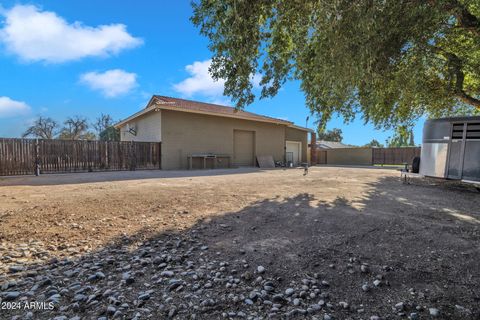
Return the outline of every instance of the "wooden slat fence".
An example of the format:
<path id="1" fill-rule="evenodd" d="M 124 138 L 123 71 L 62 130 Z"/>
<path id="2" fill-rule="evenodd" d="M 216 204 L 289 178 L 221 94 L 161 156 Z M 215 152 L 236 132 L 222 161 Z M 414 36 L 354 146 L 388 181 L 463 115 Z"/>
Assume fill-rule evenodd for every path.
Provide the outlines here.
<path id="1" fill-rule="evenodd" d="M 395 148 L 373 148 L 373 154 L 372 156 L 374 165 L 400 165 L 404 163 L 412 164 L 413 159 L 421 154 L 421 147 L 397 147 Z"/>
<path id="2" fill-rule="evenodd" d="M 56 173 L 102 171 L 147 169 L 161 169 L 161 143 L 149 142 L 86 141 L 56 140 L 30 139 L 0 139 L 0 176 L 34 174 L 38 163 L 39 173 Z"/>
<path id="3" fill-rule="evenodd" d="M 5 175 L 18 175 L 33 174 L 35 166 L 35 140 L 21 139 L 0 139 L 0 176 Z"/>
<path id="4" fill-rule="evenodd" d="M 397 148 L 350 148 L 328 149 L 317 149 L 317 164 L 348 165 L 401 165 L 405 163 L 412 164 L 413 158 L 419 156 L 421 152 L 421 147 L 399 147 Z"/>

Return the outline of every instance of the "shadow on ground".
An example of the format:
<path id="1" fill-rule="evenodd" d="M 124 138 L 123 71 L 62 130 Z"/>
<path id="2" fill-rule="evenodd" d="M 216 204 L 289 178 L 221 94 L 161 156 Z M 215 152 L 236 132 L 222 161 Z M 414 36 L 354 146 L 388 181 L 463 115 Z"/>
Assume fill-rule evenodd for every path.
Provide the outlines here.
<path id="1" fill-rule="evenodd" d="M 308 318 L 330 315 L 336 319 L 367 319 L 375 315 L 387 319 L 400 319 L 415 313 L 419 319 L 430 319 L 429 308 L 437 308 L 441 319 L 478 319 L 480 315 L 480 212 L 468 208 L 480 208 L 480 196 L 469 189 L 416 184 L 404 185 L 391 178 L 383 178 L 371 184 L 361 199 L 349 200 L 341 196 L 332 201 L 323 201 L 306 191 L 289 198 L 274 198 L 256 202 L 236 212 L 228 212 L 218 217 L 201 220 L 187 230 L 170 230 L 160 233 L 144 230 L 132 237 L 119 237 L 106 246 L 91 253 L 64 260 L 51 259 L 50 263 L 20 266 L 21 271 L 5 275 L 5 279 L 17 282 L 2 286 L 3 296 L 9 291 L 12 301 L 55 301 L 54 310 L 2 310 L 4 318 L 16 315 L 27 316 L 30 311 L 34 319 L 45 319 L 63 315 L 68 319 L 78 316 L 82 319 L 144 319 L 180 318 L 217 319 L 225 315 L 230 317 L 257 316 Z M 287 288 L 293 288 L 293 295 L 284 294 Z M 441 201 L 433 202 L 428 198 L 433 195 Z"/>

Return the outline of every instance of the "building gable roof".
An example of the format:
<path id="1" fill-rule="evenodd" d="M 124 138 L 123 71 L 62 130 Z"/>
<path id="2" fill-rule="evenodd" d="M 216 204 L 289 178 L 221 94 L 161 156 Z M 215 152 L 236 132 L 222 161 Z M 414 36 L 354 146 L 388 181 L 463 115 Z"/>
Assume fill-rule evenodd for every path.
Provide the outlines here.
<path id="1" fill-rule="evenodd" d="M 205 114 L 233 118 L 256 121 L 273 123 L 285 125 L 289 127 L 293 127 L 300 130 L 311 131 L 311 129 L 296 126 L 293 122 L 257 114 L 241 110 L 237 110 L 231 107 L 183 99 L 157 95 L 153 95 L 145 108 L 129 117 L 115 124 L 117 128 L 138 117 L 154 110 L 167 110 Z"/>
<path id="2" fill-rule="evenodd" d="M 221 105 L 182 99 L 156 95 L 153 97 L 157 99 L 157 105 L 163 103 L 167 106 L 171 106 L 177 109 L 183 109 L 187 111 L 198 111 L 207 113 L 211 113 L 217 115 L 223 115 L 231 117 L 239 117 L 252 120 L 274 122 L 290 125 L 294 122 L 287 121 L 280 119 L 257 114 L 241 110 L 236 110 L 235 108 Z"/>

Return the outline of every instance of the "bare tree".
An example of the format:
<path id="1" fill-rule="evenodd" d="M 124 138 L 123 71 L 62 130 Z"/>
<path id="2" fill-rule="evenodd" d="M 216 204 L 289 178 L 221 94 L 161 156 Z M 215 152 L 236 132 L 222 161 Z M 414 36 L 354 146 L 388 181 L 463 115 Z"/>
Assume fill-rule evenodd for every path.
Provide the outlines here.
<path id="1" fill-rule="evenodd" d="M 97 133 L 98 136 L 100 136 L 103 131 L 112 126 L 113 126 L 113 119 L 110 115 L 102 113 L 95 121 L 92 126 L 94 126 L 93 127 Z"/>
<path id="2" fill-rule="evenodd" d="M 120 141 L 120 134 L 118 129 L 114 128 L 114 120 L 110 115 L 102 113 L 96 120 L 93 124 L 94 129 L 96 130 L 99 140 L 106 141 Z"/>
<path id="3" fill-rule="evenodd" d="M 79 116 L 76 116 L 67 118 L 64 122 L 64 126 L 62 129 L 59 137 L 60 139 L 77 140 L 94 139 L 95 135 L 92 133 L 87 131 L 89 127 L 87 119 Z"/>
<path id="4" fill-rule="evenodd" d="M 55 131 L 58 129 L 59 125 L 56 121 L 50 118 L 41 116 L 36 120 L 35 120 L 34 124 L 27 129 L 23 134 L 22 137 L 27 137 L 29 136 L 37 138 L 48 139 L 53 139 L 56 133 Z"/>

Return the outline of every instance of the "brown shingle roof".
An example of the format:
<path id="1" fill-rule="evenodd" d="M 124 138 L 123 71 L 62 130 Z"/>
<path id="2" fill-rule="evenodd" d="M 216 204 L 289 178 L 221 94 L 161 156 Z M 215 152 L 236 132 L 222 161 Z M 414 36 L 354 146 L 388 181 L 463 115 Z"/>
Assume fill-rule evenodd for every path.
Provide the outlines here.
<path id="1" fill-rule="evenodd" d="M 154 95 L 145 108 L 113 125 L 118 128 L 138 117 L 155 110 L 159 109 L 208 114 L 210 115 L 228 117 L 256 121 L 267 122 L 279 124 L 305 131 L 314 132 L 310 129 L 297 126 L 292 122 L 276 118 L 261 115 L 236 109 L 231 107 L 220 105 L 189 100 L 158 95 Z"/>
<path id="2" fill-rule="evenodd" d="M 246 119 L 261 121 L 267 121 L 272 122 L 272 121 L 288 125 L 294 124 L 291 122 L 276 118 L 261 115 L 241 110 L 237 110 L 234 108 L 226 106 L 214 104 L 195 101 L 189 100 L 157 95 L 153 95 L 157 105 L 174 108 L 183 109 L 186 111 L 195 111 L 234 117 L 240 117 Z"/>

